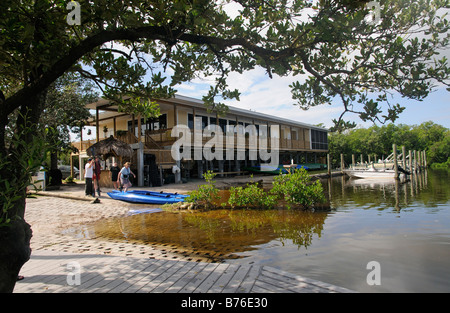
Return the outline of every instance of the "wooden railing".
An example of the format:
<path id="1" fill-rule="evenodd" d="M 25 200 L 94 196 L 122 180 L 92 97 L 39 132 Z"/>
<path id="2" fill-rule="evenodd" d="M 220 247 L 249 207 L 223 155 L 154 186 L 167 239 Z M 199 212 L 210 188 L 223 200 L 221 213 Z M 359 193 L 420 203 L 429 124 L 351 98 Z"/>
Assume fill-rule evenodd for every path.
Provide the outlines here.
<path id="1" fill-rule="evenodd" d="M 255 137 L 247 134 L 246 135 L 238 134 L 234 133 L 230 138 L 228 134 L 223 134 L 223 140 L 222 145 L 224 148 L 227 147 L 227 140 L 233 143 L 233 147 L 236 149 L 247 149 L 252 148 L 256 143 L 256 147 L 258 147 L 260 138 L 256 138 L 255 142 Z M 279 149 L 295 149 L 310 150 L 310 141 L 297 140 L 285 139 L 279 139 Z M 214 138 L 213 136 L 209 137 L 205 137 L 202 132 L 197 133 L 191 132 L 191 146 L 193 147 L 197 144 L 204 146 L 208 142 Z M 175 137 L 171 137 L 170 134 L 165 133 L 164 136 L 165 140 L 159 141 L 153 136 L 151 137 L 154 142 L 154 146 L 155 148 L 157 143 L 160 146 L 165 146 L 173 144 L 179 138 Z M 267 148 L 270 149 L 271 147 L 271 138 L 262 138 L 265 140 Z M 194 142 L 194 138 L 201 138 L 201 141 L 197 142 Z"/>
<path id="2" fill-rule="evenodd" d="M 154 154 L 156 158 L 155 157 L 156 164 L 161 165 L 167 164 L 171 164 L 172 165 L 176 163 L 177 162 L 173 159 L 171 154 L 171 150 L 163 149 L 156 149 L 154 150 L 149 150 L 150 153 Z"/>
<path id="3" fill-rule="evenodd" d="M 165 146 L 171 145 L 178 139 L 176 138 L 171 137 L 171 134 L 172 128 L 168 128 L 170 129 L 164 129 L 149 131 L 148 129 L 145 133 L 145 143 L 147 148 L 155 149 L 159 149 Z"/>
<path id="4" fill-rule="evenodd" d="M 119 134 L 119 135 L 115 137 L 119 140 L 129 144 L 134 144 L 138 142 L 138 138 L 132 133 L 128 131 L 129 132 Z"/>
<path id="5" fill-rule="evenodd" d="M 171 129 L 162 129 L 155 131 L 146 131 L 144 138 L 145 147 L 148 149 L 164 149 L 165 146 L 171 146 L 179 138 L 171 136 Z M 284 139 L 279 139 L 279 150 L 291 149 L 294 150 L 298 149 L 305 150 L 310 150 L 310 141 Z M 250 135 L 233 134 L 232 139 L 234 149 L 250 149 L 254 144 L 254 138 Z M 138 139 L 133 133 L 127 132 L 115 137 L 125 143 L 133 144 L 138 142 Z M 86 140 L 88 141 L 76 142 L 71 144 L 80 151 L 85 151 L 90 146 L 96 142 L 95 140 Z M 214 137 L 203 137 L 203 133 L 201 132 L 196 136 L 202 138 L 201 143 L 202 147 Z M 229 148 L 227 145 L 227 137 L 224 133 L 222 146 L 225 148 Z M 270 138 L 266 138 L 267 148 L 271 149 L 271 142 Z M 191 135 L 191 145 L 193 148 L 196 143 L 194 143 L 194 132 Z M 244 136 L 244 138 L 240 137 L 238 142 L 238 136 Z M 260 146 L 258 142 L 256 147 Z"/>

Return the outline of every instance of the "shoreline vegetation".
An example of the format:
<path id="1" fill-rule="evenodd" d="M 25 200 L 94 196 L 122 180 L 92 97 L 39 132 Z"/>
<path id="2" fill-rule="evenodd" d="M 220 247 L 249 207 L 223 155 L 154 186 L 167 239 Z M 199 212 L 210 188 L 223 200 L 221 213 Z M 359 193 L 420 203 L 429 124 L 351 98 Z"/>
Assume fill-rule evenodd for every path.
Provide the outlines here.
<path id="1" fill-rule="evenodd" d="M 442 169 L 446 170 L 444 169 L 450 170 L 450 158 L 449 156 L 446 162 L 439 163 L 435 163 L 431 164 L 431 168 L 434 169 Z"/>
<path id="2" fill-rule="evenodd" d="M 196 190 L 189 192 L 189 196 L 186 201 L 174 204 L 169 204 L 162 207 L 164 210 L 173 212 L 186 210 L 190 211 L 195 210 L 230 209 L 278 209 L 282 208 L 308 210 L 329 210 L 330 206 L 325 197 L 322 185 L 318 179 L 313 181 L 308 172 L 302 168 L 287 174 L 280 174 L 274 177 L 273 185 L 271 189 L 263 188 L 260 181 L 253 181 L 253 176 L 251 176 L 251 181 L 242 186 L 233 186 L 228 189 L 220 189 L 216 187 L 214 179 L 216 174 L 210 171 L 203 174 L 206 183 L 198 186 Z"/>

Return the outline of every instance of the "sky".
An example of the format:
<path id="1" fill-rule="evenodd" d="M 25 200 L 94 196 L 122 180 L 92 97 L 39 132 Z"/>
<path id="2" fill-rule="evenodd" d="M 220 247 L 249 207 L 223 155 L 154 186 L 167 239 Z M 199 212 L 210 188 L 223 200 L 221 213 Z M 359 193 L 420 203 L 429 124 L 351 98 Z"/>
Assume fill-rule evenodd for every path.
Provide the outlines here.
<path id="1" fill-rule="evenodd" d="M 296 106 L 291 96 L 290 84 L 300 78 L 291 76 L 283 77 L 274 76 L 271 80 L 265 73 L 265 69 L 259 68 L 243 74 L 232 73 L 228 80 L 230 89 L 238 88 L 241 93 L 240 100 L 227 100 L 223 102 L 228 105 L 295 120 L 315 125 L 321 123 L 327 128 L 333 126 L 332 120 L 337 119 L 343 111 L 342 101 L 337 100 L 328 105 L 321 105 L 305 111 Z M 450 128 L 450 93 L 442 86 L 433 91 L 424 101 L 417 101 L 396 96 L 391 102 L 398 103 L 405 108 L 395 123 L 413 125 L 431 121 Z M 208 90 L 211 82 L 198 79 L 192 82 L 176 86 L 178 94 L 200 99 Z M 347 113 L 343 118 L 355 122 L 360 127 L 371 127 L 373 122 L 364 122 L 355 114 Z"/>

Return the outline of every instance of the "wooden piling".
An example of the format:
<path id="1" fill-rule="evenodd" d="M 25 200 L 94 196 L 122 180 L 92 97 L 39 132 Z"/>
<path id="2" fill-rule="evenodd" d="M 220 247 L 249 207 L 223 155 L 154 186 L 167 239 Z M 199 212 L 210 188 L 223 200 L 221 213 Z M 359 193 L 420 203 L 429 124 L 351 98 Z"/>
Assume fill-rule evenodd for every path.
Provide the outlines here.
<path id="1" fill-rule="evenodd" d="M 327 154 L 327 168 L 328 176 L 331 177 L 331 167 L 330 154 Z"/>
<path id="2" fill-rule="evenodd" d="M 412 152 L 413 151 L 409 150 L 409 170 L 412 174 L 413 172 L 413 167 L 412 156 Z"/>
<path id="3" fill-rule="evenodd" d="M 352 154 L 352 169 L 356 168 L 355 167 L 355 156 L 356 155 Z"/>
<path id="4" fill-rule="evenodd" d="M 418 151 L 414 150 L 414 157 L 413 155 L 414 163 L 414 172 L 418 172 L 417 169 L 417 157 L 416 159 L 417 152 Z"/>
<path id="5" fill-rule="evenodd" d="M 402 159 L 403 163 L 402 165 L 405 170 L 406 170 L 407 167 L 406 162 L 406 147 L 404 146 L 402 146 Z"/>
<path id="6" fill-rule="evenodd" d="M 417 167 L 420 172 L 422 169 L 422 157 L 420 151 L 417 151 L 417 163 L 418 167 Z"/>
<path id="7" fill-rule="evenodd" d="M 341 173 L 344 174 L 344 155 L 342 154 L 340 154 L 341 162 Z"/>
<path id="8" fill-rule="evenodd" d="M 394 162 L 395 178 L 397 179 L 399 178 L 398 171 L 398 167 L 397 152 L 397 148 L 396 144 L 393 144 L 393 158 Z"/>

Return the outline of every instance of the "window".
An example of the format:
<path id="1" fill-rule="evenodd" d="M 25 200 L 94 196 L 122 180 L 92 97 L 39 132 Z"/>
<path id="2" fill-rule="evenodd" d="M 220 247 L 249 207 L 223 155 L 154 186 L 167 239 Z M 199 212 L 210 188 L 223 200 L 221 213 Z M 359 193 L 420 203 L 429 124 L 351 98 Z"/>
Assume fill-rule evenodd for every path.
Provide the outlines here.
<path id="1" fill-rule="evenodd" d="M 155 131 L 153 130 L 166 129 L 167 127 L 167 114 L 161 114 L 159 117 L 155 118 L 148 118 L 145 124 L 144 119 L 143 117 L 141 120 L 141 136 L 144 135 L 146 130 Z M 135 123 L 135 127 L 134 134 L 136 134 L 138 130 L 138 119 L 133 122 Z M 132 131 L 132 121 L 128 121 L 128 131 Z"/>
<path id="2" fill-rule="evenodd" d="M 328 150 L 327 132 L 325 131 L 315 130 L 311 130 L 311 147 L 312 149 L 323 150 Z"/>
<path id="3" fill-rule="evenodd" d="M 225 132 L 226 131 L 227 121 L 226 119 L 219 119 L 219 125 L 223 132 Z"/>
<path id="4" fill-rule="evenodd" d="M 189 129 L 193 129 L 194 127 L 194 118 L 193 114 L 189 113 L 188 114 L 188 125 L 187 125 Z"/>
<path id="5" fill-rule="evenodd" d="M 199 117 L 201 117 L 202 121 L 202 125 L 201 129 L 203 130 L 208 124 L 208 117 L 206 116 L 201 116 L 199 114 Z"/>
<path id="6" fill-rule="evenodd" d="M 228 120 L 229 130 L 230 128 L 231 133 L 234 133 L 235 132 L 235 128 L 236 122 L 235 120 Z M 224 132 L 227 132 L 228 134 L 227 129 L 225 126 Z"/>

